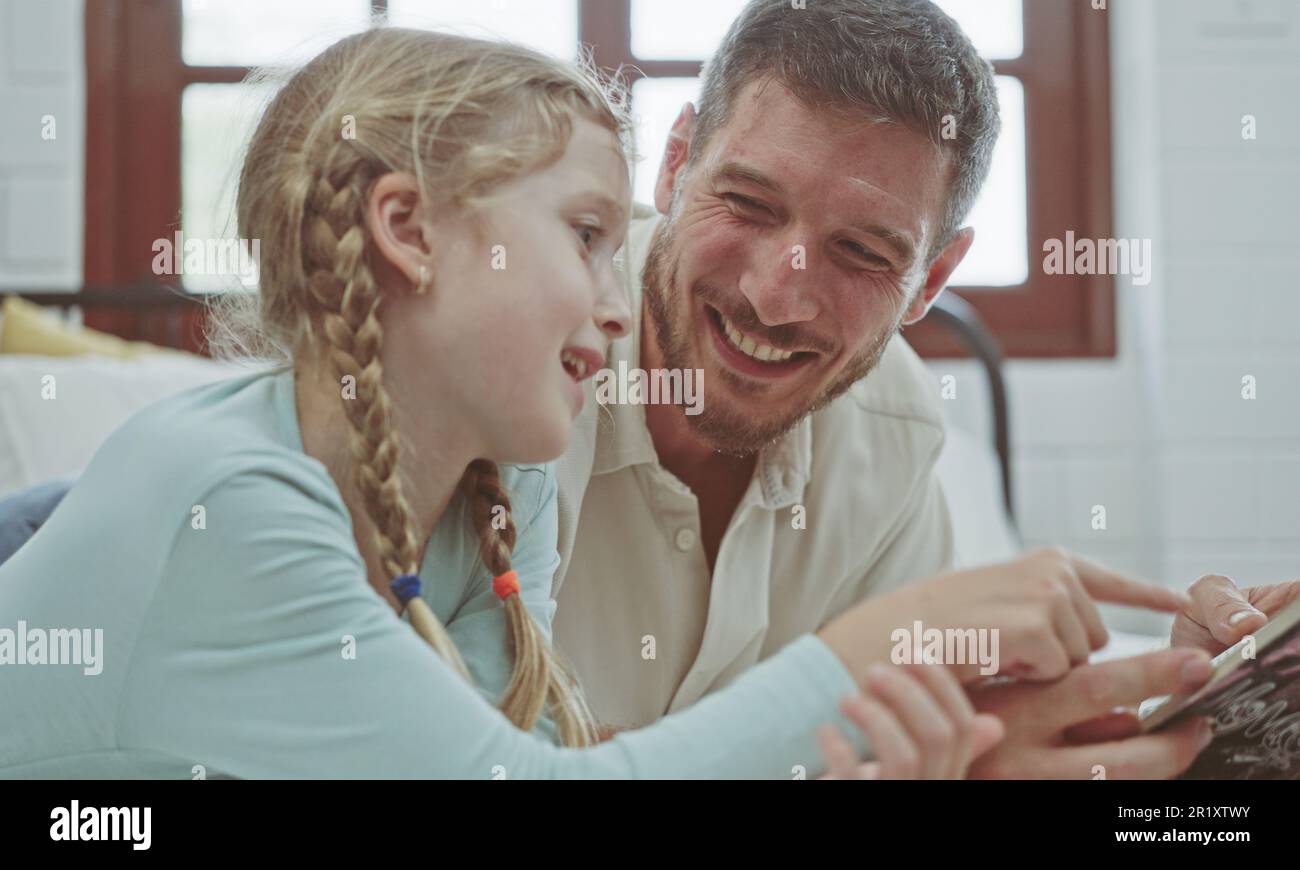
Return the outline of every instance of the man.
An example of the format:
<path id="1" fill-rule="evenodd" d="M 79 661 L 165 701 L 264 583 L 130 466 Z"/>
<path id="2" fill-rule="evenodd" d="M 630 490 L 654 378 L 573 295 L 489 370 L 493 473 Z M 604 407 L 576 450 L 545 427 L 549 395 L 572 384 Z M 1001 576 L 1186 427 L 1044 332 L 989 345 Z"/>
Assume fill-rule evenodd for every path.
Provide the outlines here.
<path id="1" fill-rule="evenodd" d="M 992 73 L 948 18 L 927 3 L 838 1 L 804 9 L 770 0 L 748 5 L 706 71 L 700 116 L 688 104 L 673 127 L 655 193 L 662 220 L 637 211 L 624 253 L 628 286 L 638 323 L 611 351 L 610 368 L 703 370 L 703 412 L 692 416 L 676 405 L 588 405 L 560 471 L 561 543 L 556 639 L 576 666 L 598 716 L 616 726 L 637 726 L 684 707 L 852 603 L 949 568 L 953 558 L 950 519 L 932 468 L 943 442 L 942 416 L 922 363 L 895 333 L 922 317 L 972 243 L 973 232 L 958 228 L 986 175 L 999 125 Z M 868 84 L 877 68 L 899 102 L 932 92 L 906 124 L 870 125 L 864 113 L 814 111 L 814 88 L 851 90 Z M 885 60 L 906 41 L 919 69 L 938 69 L 926 55 L 960 58 L 957 79 L 890 69 Z M 932 142 L 949 110 L 955 119 L 957 158 L 951 158 Z M 801 95 L 782 65 L 818 74 Z M 768 347 L 794 355 L 783 361 L 754 359 Z M 837 43 L 861 48 L 850 64 Z"/>
<path id="2" fill-rule="evenodd" d="M 673 126 L 655 189 L 656 213 L 637 211 L 624 253 L 625 276 L 636 323 L 610 350 L 610 369 L 703 371 L 703 412 L 688 414 L 681 405 L 588 404 L 560 469 L 561 568 L 556 577 L 556 641 L 573 662 L 597 716 L 613 727 L 636 727 L 691 704 L 803 633 L 815 630 L 854 603 L 948 569 L 953 557 L 949 516 L 932 468 L 943 441 L 941 416 L 927 373 L 897 332 L 923 317 L 973 242 L 973 231 L 960 226 L 986 178 L 999 123 L 992 71 L 951 19 L 926 0 L 823 0 L 799 10 L 783 0 L 753 0 L 739 16 L 706 69 L 698 116 L 688 103 Z M 1203 655 L 1189 665 L 1185 650 L 1079 669 L 1052 686 L 1023 686 L 981 695 L 977 704 L 1007 718 L 1009 737 L 977 771 L 990 775 L 1089 776 L 1094 764 L 1112 765 L 1124 775 L 1169 776 L 1188 766 L 1202 737 L 1135 737 L 1132 717 L 1103 717 L 1111 708 L 1192 685 L 1205 676 Z M 1058 737 L 1079 724 L 1094 743 L 1079 757 L 1066 755 Z"/>

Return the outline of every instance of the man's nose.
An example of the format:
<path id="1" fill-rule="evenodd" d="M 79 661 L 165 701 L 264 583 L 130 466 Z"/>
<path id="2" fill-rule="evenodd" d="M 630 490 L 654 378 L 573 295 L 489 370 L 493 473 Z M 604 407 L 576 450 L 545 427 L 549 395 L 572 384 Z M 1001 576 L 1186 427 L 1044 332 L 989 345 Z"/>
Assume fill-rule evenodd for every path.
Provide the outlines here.
<path id="1" fill-rule="evenodd" d="M 740 277 L 739 290 L 749 302 L 763 324 L 772 327 L 788 324 L 813 321 L 820 313 L 820 302 L 806 247 L 797 241 L 769 249 L 763 257 L 755 259 Z"/>

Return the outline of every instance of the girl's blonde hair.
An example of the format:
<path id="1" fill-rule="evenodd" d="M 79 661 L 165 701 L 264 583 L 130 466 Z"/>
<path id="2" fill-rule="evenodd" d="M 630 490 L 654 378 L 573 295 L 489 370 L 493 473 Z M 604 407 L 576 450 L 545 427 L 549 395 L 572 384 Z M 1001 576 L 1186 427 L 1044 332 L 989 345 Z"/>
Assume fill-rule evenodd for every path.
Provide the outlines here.
<path id="1" fill-rule="evenodd" d="M 371 268 L 372 240 L 363 216 L 373 183 L 388 172 L 413 174 L 428 201 L 473 213 L 501 183 L 553 163 L 566 151 L 576 114 L 607 128 L 631 151 L 625 89 L 598 74 L 588 61 L 576 66 L 519 46 L 427 31 L 380 27 L 341 39 L 294 74 L 272 99 L 252 137 L 240 176 L 237 209 L 240 238 L 259 239 L 266 256 L 260 264 L 260 296 L 228 295 L 211 310 L 209 342 L 216 356 L 254 356 L 292 361 L 297 354 L 329 359 L 336 377 L 355 377 L 355 397 L 340 402 L 351 429 L 356 484 L 375 528 L 381 565 L 389 578 L 418 573 L 421 559 L 414 521 L 398 476 L 399 436 L 394 429 L 380 361 L 383 334 L 377 311 L 383 299 Z M 519 728 L 531 731 L 543 710 L 550 710 L 564 744 L 582 746 L 595 741 L 594 724 L 575 683 L 515 592 L 504 599 L 515 665 L 500 708 Z M 478 458 L 465 471 L 459 486 L 468 504 L 484 565 L 495 576 L 509 572 L 516 531 L 496 464 Z M 418 595 L 407 604 L 411 625 L 454 667 L 469 679 L 466 667 L 446 629 Z"/>

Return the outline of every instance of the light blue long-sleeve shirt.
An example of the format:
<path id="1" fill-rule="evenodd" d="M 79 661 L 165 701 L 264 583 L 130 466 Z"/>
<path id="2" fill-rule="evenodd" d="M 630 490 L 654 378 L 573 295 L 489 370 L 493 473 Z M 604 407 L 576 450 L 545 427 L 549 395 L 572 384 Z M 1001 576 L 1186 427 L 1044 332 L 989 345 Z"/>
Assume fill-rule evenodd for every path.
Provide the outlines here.
<path id="1" fill-rule="evenodd" d="M 430 536 L 422 564 L 423 596 L 445 624 L 476 680 L 473 687 L 456 674 L 369 585 L 345 504 L 326 469 L 302 450 L 290 368 L 209 384 L 146 408 L 113 434 L 44 526 L 0 570 L 0 777 L 634 777 L 786 777 L 820 771 L 813 730 L 828 720 L 848 729 L 835 704 L 856 686 L 836 656 L 815 636 L 805 636 L 695 707 L 587 750 L 557 747 L 550 721 L 528 734 L 515 727 L 490 703 L 507 685 L 511 667 L 502 605 L 494 594 L 459 496 Z M 514 557 L 524 602 L 549 636 L 554 604 L 548 593 L 557 563 L 555 482 L 549 466 L 502 466 L 519 532 Z M 70 628 L 85 642 L 76 663 L 48 663 L 53 656 L 74 657 Z"/>

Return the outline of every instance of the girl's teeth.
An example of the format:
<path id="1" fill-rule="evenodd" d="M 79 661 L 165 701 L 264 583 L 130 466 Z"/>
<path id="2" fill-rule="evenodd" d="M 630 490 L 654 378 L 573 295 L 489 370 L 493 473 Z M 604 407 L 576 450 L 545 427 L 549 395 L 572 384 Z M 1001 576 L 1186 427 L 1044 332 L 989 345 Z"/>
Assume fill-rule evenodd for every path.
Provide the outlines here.
<path id="1" fill-rule="evenodd" d="M 782 362 L 789 360 L 793 356 L 793 352 L 781 351 L 766 345 L 760 344 L 750 337 L 744 335 L 727 319 L 723 316 L 722 320 L 725 332 L 731 344 L 745 354 L 761 361 Z"/>
<path id="2" fill-rule="evenodd" d="M 578 378 L 580 379 L 586 374 L 587 364 L 584 359 L 569 351 L 564 351 L 562 354 L 562 362 L 571 367 Z"/>

